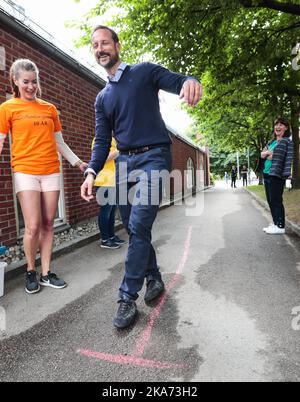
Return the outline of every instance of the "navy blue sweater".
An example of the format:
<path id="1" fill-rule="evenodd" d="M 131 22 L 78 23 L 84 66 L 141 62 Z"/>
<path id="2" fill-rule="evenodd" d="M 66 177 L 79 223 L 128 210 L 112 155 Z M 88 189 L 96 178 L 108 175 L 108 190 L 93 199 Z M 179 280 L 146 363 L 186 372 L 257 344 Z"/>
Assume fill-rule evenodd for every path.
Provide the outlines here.
<path id="1" fill-rule="evenodd" d="M 192 78 L 171 72 L 163 67 L 148 62 L 131 66 L 127 66 L 118 82 L 108 82 L 104 89 L 98 95 L 95 102 L 96 128 L 95 142 L 89 167 L 97 173 L 103 168 L 109 153 L 112 137 L 112 131 L 114 131 L 118 146 L 119 151 L 152 145 L 171 144 L 171 140 L 161 115 L 159 106 L 158 91 L 161 89 L 175 94 L 179 94 L 185 81 Z"/>

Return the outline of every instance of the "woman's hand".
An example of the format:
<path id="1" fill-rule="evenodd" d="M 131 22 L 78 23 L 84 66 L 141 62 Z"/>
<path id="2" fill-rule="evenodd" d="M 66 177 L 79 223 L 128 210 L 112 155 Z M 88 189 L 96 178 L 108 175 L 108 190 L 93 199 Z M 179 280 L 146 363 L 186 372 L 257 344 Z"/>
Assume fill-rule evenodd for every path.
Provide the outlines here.
<path id="1" fill-rule="evenodd" d="M 268 150 L 267 150 L 265 152 L 264 150 L 261 154 L 261 157 L 264 159 L 270 159 L 268 158 L 274 154 L 270 151 Z"/>
<path id="2" fill-rule="evenodd" d="M 88 167 L 88 163 L 84 162 L 82 162 L 79 167 L 80 171 L 84 173 L 85 171 Z"/>
<path id="3" fill-rule="evenodd" d="M 84 162 L 80 160 L 80 161 L 77 162 L 75 166 L 79 168 L 80 171 L 84 173 L 88 166 L 88 163 Z"/>

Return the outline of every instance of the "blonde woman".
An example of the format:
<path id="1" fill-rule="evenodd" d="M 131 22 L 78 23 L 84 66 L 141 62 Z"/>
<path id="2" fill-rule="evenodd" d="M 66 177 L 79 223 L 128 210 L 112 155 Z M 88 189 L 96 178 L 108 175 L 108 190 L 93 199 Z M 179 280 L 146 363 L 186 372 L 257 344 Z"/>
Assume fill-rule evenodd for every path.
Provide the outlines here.
<path id="1" fill-rule="evenodd" d="M 67 286 L 66 282 L 50 271 L 50 266 L 53 242 L 53 225 L 57 209 L 60 189 L 60 164 L 58 156 L 58 151 L 74 166 L 78 167 L 81 171 L 85 170 L 86 164 L 77 157 L 64 142 L 61 131 L 62 129 L 57 110 L 55 106 L 39 98 L 41 92 L 38 67 L 31 60 L 19 59 L 12 64 L 10 72 L 10 78 L 14 97 L 0 105 L 0 154 L 7 136 L 10 132 L 12 139 L 12 153 L 11 163 L 14 176 L 15 188 L 21 207 L 25 223 L 24 248 L 27 264 L 26 282 L 25 291 L 30 294 L 37 293 L 40 289 L 40 285 L 60 289 Z M 40 249 L 42 270 L 39 280 L 36 273 L 35 262 L 38 249 Z"/>

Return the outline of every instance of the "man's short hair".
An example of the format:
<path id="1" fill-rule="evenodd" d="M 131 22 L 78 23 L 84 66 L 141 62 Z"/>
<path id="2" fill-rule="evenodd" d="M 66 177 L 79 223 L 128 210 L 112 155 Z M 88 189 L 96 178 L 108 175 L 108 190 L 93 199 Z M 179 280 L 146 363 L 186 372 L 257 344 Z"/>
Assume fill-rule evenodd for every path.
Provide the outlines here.
<path id="1" fill-rule="evenodd" d="M 110 31 L 112 35 L 112 38 L 115 43 L 119 43 L 119 39 L 117 33 L 111 28 L 107 26 L 103 25 L 98 25 L 93 29 L 92 36 L 97 30 L 101 29 Z"/>

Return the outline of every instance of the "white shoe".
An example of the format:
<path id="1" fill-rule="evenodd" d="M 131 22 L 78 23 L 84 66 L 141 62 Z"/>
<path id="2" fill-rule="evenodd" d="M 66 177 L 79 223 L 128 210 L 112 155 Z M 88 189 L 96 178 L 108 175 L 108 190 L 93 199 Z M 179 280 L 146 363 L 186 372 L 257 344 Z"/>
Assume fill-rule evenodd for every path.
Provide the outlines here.
<path id="1" fill-rule="evenodd" d="M 272 223 L 270 223 L 268 227 L 263 228 L 264 233 L 265 232 L 270 228 L 276 226 Z"/>
<path id="2" fill-rule="evenodd" d="M 265 230 L 266 234 L 273 235 L 282 235 L 286 233 L 284 228 L 279 228 L 279 227 L 275 225 L 271 227 L 269 227 L 266 231 Z"/>

